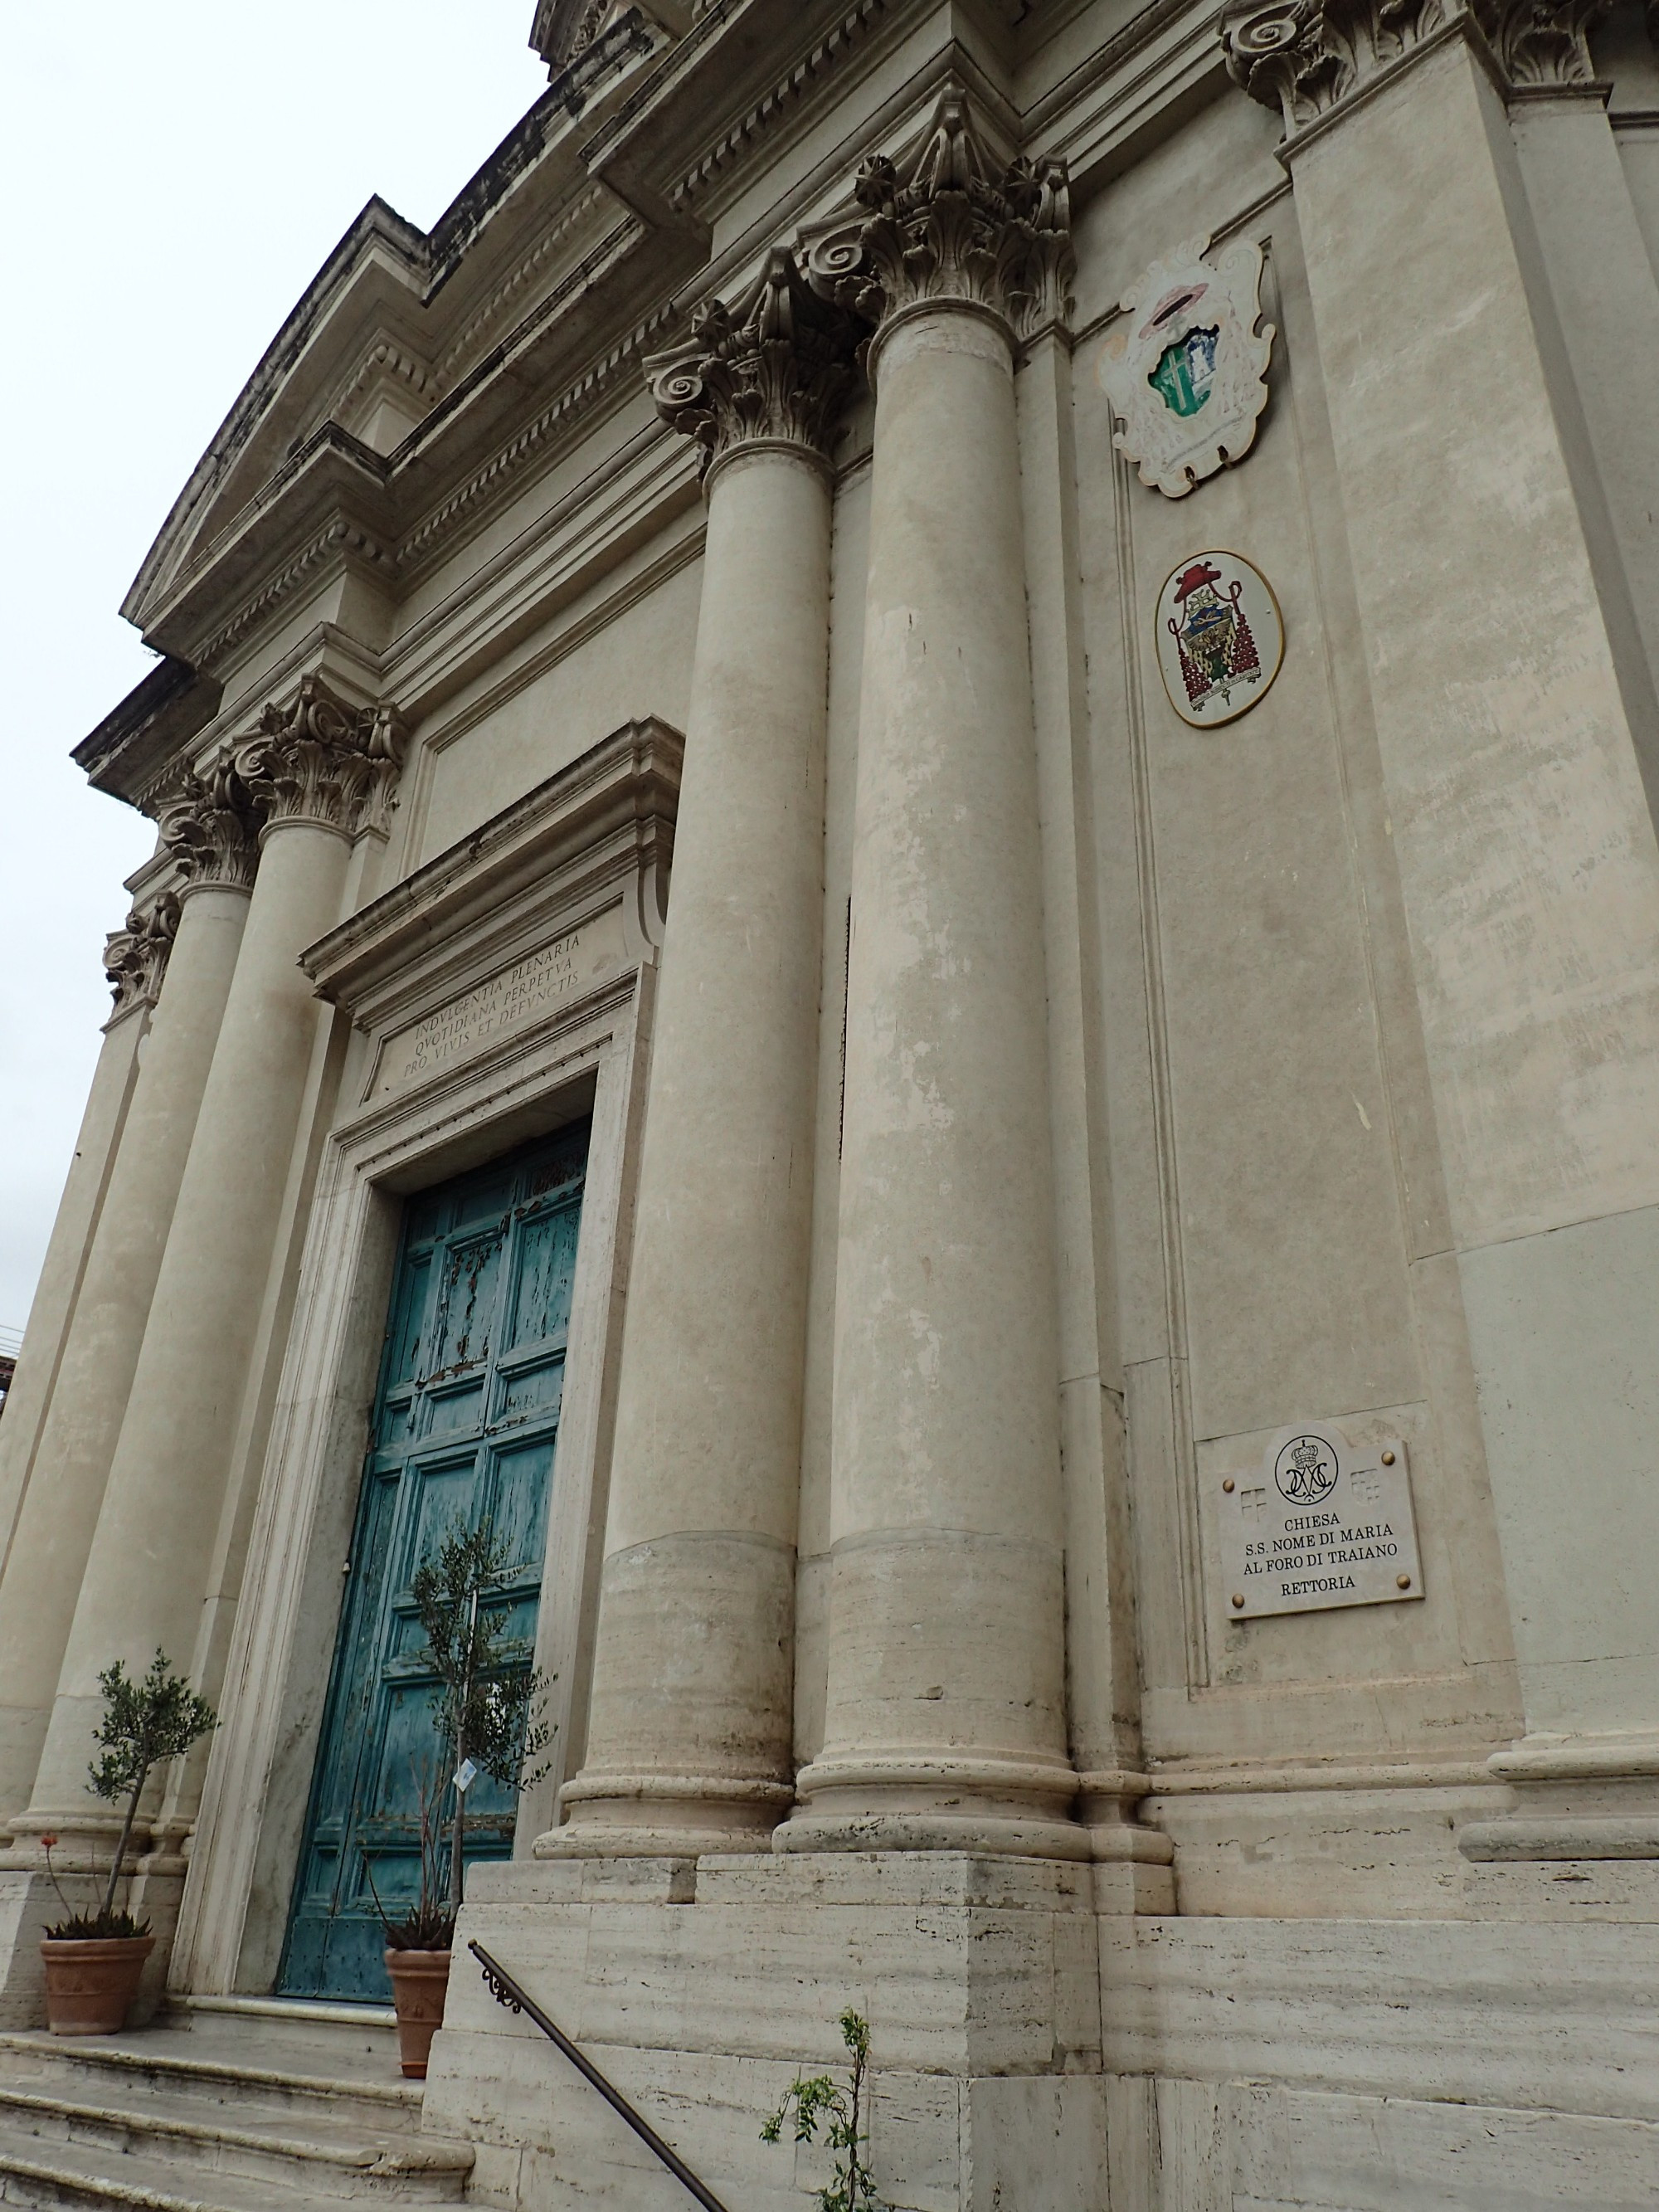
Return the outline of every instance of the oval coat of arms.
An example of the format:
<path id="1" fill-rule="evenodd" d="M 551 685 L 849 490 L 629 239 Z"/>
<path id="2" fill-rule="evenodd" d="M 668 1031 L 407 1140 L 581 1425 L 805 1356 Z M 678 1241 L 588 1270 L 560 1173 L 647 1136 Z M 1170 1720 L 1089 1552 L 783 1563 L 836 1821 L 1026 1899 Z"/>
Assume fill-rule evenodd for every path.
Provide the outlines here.
<path id="1" fill-rule="evenodd" d="M 1267 581 L 1251 563 L 1230 551 L 1211 550 L 1188 556 L 1170 573 L 1158 597 L 1155 638 L 1160 669 L 1170 702 L 1183 721 L 1206 728 L 1226 723 L 1248 712 L 1271 688 L 1283 659 L 1283 625 L 1277 602 Z"/>

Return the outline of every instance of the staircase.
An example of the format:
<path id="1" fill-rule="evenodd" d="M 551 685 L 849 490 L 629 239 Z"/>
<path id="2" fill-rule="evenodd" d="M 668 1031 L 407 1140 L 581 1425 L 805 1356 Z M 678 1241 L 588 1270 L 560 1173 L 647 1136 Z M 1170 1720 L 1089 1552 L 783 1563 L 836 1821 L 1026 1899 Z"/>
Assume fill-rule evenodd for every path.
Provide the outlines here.
<path id="1" fill-rule="evenodd" d="M 422 2085 L 401 2080 L 392 2014 L 376 2008 L 238 1999 L 191 1999 L 168 2011 L 149 2029 L 115 2038 L 58 2039 L 42 2033 L 0 2033 L 0 2204 L 145 2208 L 143 2212 L 300 2212 L 356 2198 L 405 2206 L 459 2201 L 474 2160 L 471 2146 L 421 2134 Z"/>

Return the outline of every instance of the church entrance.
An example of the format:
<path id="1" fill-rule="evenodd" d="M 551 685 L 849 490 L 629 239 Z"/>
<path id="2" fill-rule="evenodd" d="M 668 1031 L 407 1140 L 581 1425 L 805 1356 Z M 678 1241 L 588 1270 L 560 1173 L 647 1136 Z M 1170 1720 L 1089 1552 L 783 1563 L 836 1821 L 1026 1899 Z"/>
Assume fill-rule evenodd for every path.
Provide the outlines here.
<path id="1" fill-rule="evenodd" d="M 407 1201 L 327 1704 L 278 1987 L 284 1995 L 384 2002 L 387 1986 L 375 1893 L 393 1916 L 419 1892 L 420 1778 L 434 1767 L 431 1708 L 436 1690 L 409 1589 L 420 1561 L 452 1532 L 486 1520 L 510 1548 L 499 1598 L 526 1668 L 532 1664 L 589 1133 L 586 1121 Z M 470 1790 L 466 1860 L 510 1856 L 516 1811 L 515 1794 L 479 1776 Z"/>

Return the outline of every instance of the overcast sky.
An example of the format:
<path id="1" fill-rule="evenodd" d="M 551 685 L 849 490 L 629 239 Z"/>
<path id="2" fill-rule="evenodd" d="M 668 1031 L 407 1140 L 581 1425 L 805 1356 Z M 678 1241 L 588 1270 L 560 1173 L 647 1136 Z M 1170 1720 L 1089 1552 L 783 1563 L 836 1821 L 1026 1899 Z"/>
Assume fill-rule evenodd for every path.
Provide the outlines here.
<path id="1" fill-rule="evenodd" d="M 66 754 L 154 665 L 116 609 L 184 481 L 288 311 L 364 202 L 377 191 L 408 218 L 428 228 L 546 83 L 544 67 L 526 46 L 534 0 L 283 0 L 261 9 L 213 0 L 76 0 L 75 6 L 16 7 L 8 15 L 0 167 L 7 218 L 7 337 L 0 374 L 0 417 L 8 428 L 0 598 L 5 627 L 0 817 L 0 1329 L 23 1326 L 70 1159 L 109 1000 L 99 956 L 128 907 L 121 881 L 152 849 L 148 824 L 121 804 L 89 790 Z"/>

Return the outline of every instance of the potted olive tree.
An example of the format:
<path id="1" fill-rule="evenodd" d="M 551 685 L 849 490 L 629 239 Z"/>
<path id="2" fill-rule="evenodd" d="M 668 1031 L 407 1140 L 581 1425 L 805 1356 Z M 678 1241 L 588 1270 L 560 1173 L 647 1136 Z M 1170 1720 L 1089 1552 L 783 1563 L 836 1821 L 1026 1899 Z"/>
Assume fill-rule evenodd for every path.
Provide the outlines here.
<path id="1" fill-rule="evenodd" d="M 436 1758 L 426 1776 L 418 1775 L 421 1883 L 416 1902 L 395 1919 L 380 1904 L 404 2075 L 424 2079 L 433 2037 L 443 2021 L 455 1919 L 463 1903 L 466 1794 L 480 1774 L 520 1791 L 535 1785 L 548 1770 L 530 1765 L 548 1743 L 543 1674 L 521 1666 L 501 1608 L 488 1604 L 510 1563 L 508 1547 L 485 1521 L 471 1529 L 456 1528 L 419 1565 L 410 1591 L 428 1644 L 420 1658 L 439 1678 L 433 1712 Z"/>
<path id="2" fill-rule="evenodd" d="M 94 1911 L 75 1912 L 63 1892 L 51 1859 L 56 1837 L 42 1836 L 49 1874 L 65 1912 L 65 1919 L 46 1929 L 42 1944 L 49 2030 L 59 2035 L 112 2033 L 121 2029 L 155 1941 L 147 1921 L 141 1923 L 115 1904 L 142 1796 L 152 1771 L 180 1755 L 218 1723 L 214 1709 L 171 1670 L 160 1649 L 145 1676 L 135 1681 L 118 1660 L 99 1676 L 105 1712 L 94 1737 L 101 1753 L 88 1767 L 89 1787 L 99 1798 L 112 1802 L 125 1800 L 125 1814 L 106 1883 Z"/>

